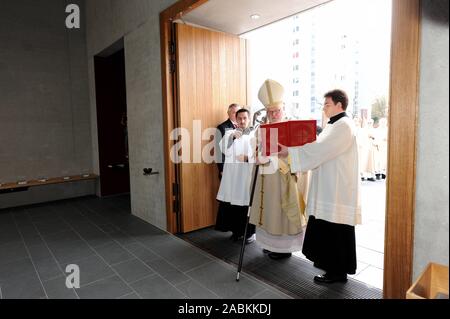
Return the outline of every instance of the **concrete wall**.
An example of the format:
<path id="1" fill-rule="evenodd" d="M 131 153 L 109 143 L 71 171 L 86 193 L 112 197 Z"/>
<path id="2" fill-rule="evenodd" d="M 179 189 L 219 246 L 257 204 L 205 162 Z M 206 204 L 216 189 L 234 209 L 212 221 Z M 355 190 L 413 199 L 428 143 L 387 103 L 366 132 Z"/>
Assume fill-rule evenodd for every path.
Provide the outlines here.
<path id="1" fill-rule="evenodd" d="M 422 35 L 419 117 L 417 167 L 417 176 L 414 256 L 413 279 L 417 278 L 429 262 L 436 262 L 448 265 L 449 261 L 449 139 L 449 42 L 449 4 L 448 0 L 422 0 Z"/>
<path id="2" fill-rule="evenodd" d="M 68 30 L 65 25 L 66 14 L 65 9 L 67 3 L 77 3 L 84 9 L 84 1 L 52 0 L 40 1 L 26 0 L 8 1 L 0 1 L 0 170 L 0 183 L 12 182 L 37 178 L 73 175 L 92 172 L 92 149 L 86 146 L 91 144 L 86 48 L 85 28 Z M 0 207 L 5 206 L 7 202 L 21 204 L 20 198 L 26 203 L 42 200 L 28 192 L 21 192 L 13 195 L 0 195 Z M 73 194 L 63 191 L 65 197 L 80 195 L 78 190 Z M 92 193 L 92 187 L 88 186 L 80 194 Z M 41 197 L 46 198 L 53 195 L 48 194 Z M 48 187 L 38 191 L 43 193 Z"/>
<path id="3" fill-rule="evenodd" d="M 87 2 L 87 37 L 89 88 L 91 105 L 91 112 L 92 134 L 93 138 L 92 149 L 94 157 L 94 170 L 98 172 L 98 156 L 94 69 L 93 57 L 123 37 L 124 38 L 127 100 L 130 176 L 132 213 L 150 223 L 166 230 L 166 217 L 165 204 L 162 114 L 161 73 L 160 62 L 159 13 L 177 1 L 173 0 L 96 0 Z M 160 173 L 159 175 L 145 176 L 141 173 L 144 167 L 151 167 Z"/>

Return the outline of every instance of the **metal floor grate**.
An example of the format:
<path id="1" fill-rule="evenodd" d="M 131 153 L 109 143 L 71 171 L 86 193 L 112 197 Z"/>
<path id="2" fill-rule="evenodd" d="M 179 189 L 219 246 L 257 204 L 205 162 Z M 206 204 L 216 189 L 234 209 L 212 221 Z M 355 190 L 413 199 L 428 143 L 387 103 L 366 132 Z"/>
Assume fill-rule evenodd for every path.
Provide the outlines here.
<path id="1" fill-rule="evenodd" d="M 329 285 L 317 284 L 313 282 L 313 276 L 322 272 L 309 262 L 293 255 L 291 258 L 280 260 L 272 260 L 265 255 L 255 242 L 246 246 L 243 267 L 243 272 L 248 273 L 265 282 L 279 289 L 292 297 L 300 299 L 382 299 L 382 290 L 350 278 L 347 283 L 336 283 Z M 230 233 L 225 233 L 219 232 L 210 227 L 204 229 L 176 236 L 187 241 L 218 258 L 235 265 L 238 264 L 241 242 L 233 242 L 229 240 Z"/>

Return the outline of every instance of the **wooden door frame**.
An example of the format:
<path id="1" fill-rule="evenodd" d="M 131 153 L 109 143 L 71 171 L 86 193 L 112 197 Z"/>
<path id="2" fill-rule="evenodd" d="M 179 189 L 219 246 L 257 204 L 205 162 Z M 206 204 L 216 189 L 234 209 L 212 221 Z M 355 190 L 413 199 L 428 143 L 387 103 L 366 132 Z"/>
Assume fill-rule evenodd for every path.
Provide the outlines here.
<path id="1" fill-rule="evenodd" d="M 390 93 L 388 159 L 388 173 L 386 203 L 384 281 L 383 294 L 385 298 L 403 299 L 412 282 L 416 175 L 416 152 L 419 91 L 420 33 L 420 0 L 393 0 L 392 18 Z M 175 89 L 172 84 L 174 79 L 170 69 L 170 59 L 171 23 L 178 18 L 209 0 L 181 0 L 160 13 L 161 62 L 164 133 L 165 176 L 167 231 L 176 233 L 176 216 L 174 212 L 174 190 L 172 186 L 175 181 L 175 165 L 170 162 L 170 149 L 172 145 L 168 135 L 174 128 L 175 105 L 172 97 Z"/>
<path id="2" fill-rule="evenodd" d="M 407 291 L 412 282 L 414 238 L 415 201 L 416 179 L 417 126 L 419 111 L 419 85 L 420 75 L 419 71 L 420 59 L 420 0 L 393 0 L 392 15 L 391 61 L 389 122 L 387 183 L 386 202 L 385 241 L 384 262 L 384 275 L 383 294 L 385 298 L 404 299 Z"/>

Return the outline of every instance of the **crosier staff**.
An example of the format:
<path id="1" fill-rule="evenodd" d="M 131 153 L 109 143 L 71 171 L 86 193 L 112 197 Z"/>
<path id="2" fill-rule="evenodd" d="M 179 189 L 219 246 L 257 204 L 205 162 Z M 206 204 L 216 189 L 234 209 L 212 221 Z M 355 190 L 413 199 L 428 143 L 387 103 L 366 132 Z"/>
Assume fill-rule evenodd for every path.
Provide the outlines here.
<path id="1" fill-rule="evenodd" d="M 246 243 L 247 234 L 247 230 L 250 218 L 251 209 L 253 202 L 254 195 L 257 177 L 259 172 L 259 164 L 257 160 L 254 174 L 252 179 L 250 197 L 247 216 L 246 224 L 244 232 L 242 245 L 241 248 L 237 272 L 236 281 L 239 281 L 240 277 L 240 272 L 241 272 L 244 254 Z M 257 126 L 252 129 L 257 130 L 259 126 L 259 123 Z M 258 150 L 256 150 L 257 154 Z"/>

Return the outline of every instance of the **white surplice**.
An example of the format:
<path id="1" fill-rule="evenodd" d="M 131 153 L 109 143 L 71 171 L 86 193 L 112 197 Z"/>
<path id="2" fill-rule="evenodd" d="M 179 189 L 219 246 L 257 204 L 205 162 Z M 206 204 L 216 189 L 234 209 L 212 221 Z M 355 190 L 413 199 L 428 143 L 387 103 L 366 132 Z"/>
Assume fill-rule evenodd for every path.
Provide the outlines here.
<path id="1" fill-rule="evenodd" d="M 252 174 L 254 166 L 253 160 L 254 138 L 254 132 L 250 132 L 250 134 L 241 136 L 240 138 L 232 140 L 231 134 L 233 134 L 236 130 L 227 130 L 220 144 L 220 148 L 225 156 L 224 168 L 218 193 L 216 198 L 221 201 L 231 203 L 231 205 L 245 206 L 249 205 Z M 250 162 L 242 162 L 237 158 L 241 155 L 246 155 Z"/>
<path id="2" fill-rule="evenodd" d="M 333 123 L 326 126 L 315 142 L 298 147 L 289 147 L 289 154 L 292 160 L 291 167 L 291 172 L 305 172 L 311 169 L 311 178 L 306 209 L 307 215 L 313 215 L 318 219 L 322 219 L 334 223 L 353 225 L 361 224 L 360 180 L 358 158 L 358 149 L 356 133 L 353 121 L 346 116 Z"/>

